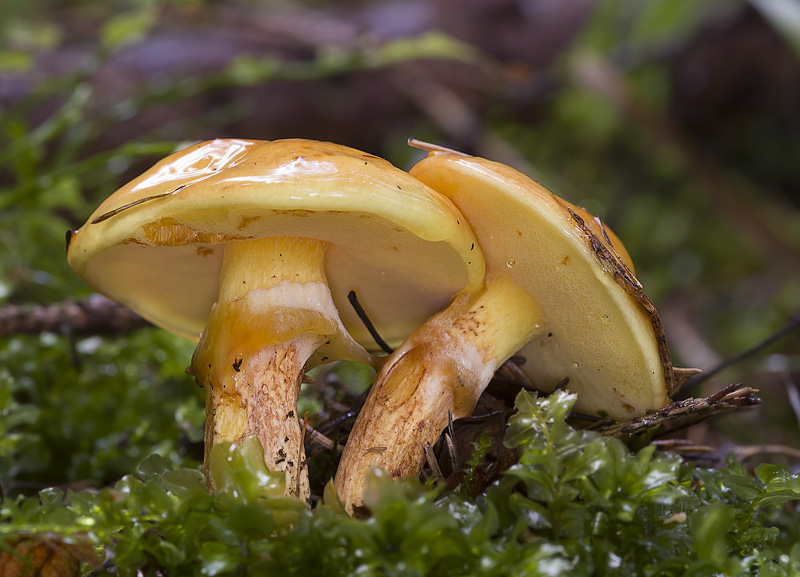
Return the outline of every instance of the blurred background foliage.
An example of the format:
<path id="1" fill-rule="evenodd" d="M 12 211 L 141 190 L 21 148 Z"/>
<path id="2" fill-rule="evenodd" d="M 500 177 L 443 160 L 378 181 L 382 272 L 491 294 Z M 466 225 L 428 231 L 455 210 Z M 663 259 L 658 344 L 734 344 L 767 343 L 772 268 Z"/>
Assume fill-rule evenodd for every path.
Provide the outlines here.
<path id="1" fill-rule="evenodd" d="M 0 13 L 0 305 L 35 307 L 91 294 L 67 266 L 63 249 L 65 230 L 79 227 L 104 197 L 181 144 L 217 137 L 268 139 L 299 137 L 333 141 L 369 151 L 407 169 L 419 155 L 404 144 L 411 136 L 503 162 L 526 172 L 562 196 L 601 216 L 625 242 L 646 290 L 661 311 L 677 366 L 709 367 L 771 335 L 800 311 L 800 8 L 791 0 L 387 0 L 378 2 L 157 0 L 100 1 L 4 0 Z M 61 329 L 34 335 L 0 334 L 0 482 L 7 494 L 29 494 L 48 486 L 101 487 L 133 470 L 144 457 L 156 451 L 171 464 L 192 467 L 202 458 L 202 394 L 185 372 L 193 346 L 160 330 L 144 329 L 120 336 L 77 336 Z M 689 432 L 694 441 L 719 447 L 772 444 L 798 448 L 800 335 L 794 333 L 687 394 L 708 394 L 733 381 L 759 388 L 766 401 L 761 408 L 740 412 Z M 345 394 L 332 388 L 338 380 L 363 389 L 365 376 L 351 368 L 335 379 L 320 378 L 304 403 L 312 413 Z M 786 460 L 779 450 L 764 459 Z"/>

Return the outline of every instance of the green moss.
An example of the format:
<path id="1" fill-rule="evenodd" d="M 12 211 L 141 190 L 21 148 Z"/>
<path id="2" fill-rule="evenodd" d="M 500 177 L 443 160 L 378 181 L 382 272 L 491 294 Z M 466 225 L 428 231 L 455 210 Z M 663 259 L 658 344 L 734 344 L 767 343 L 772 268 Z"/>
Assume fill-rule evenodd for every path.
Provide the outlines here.
<path id="1" fill-rule="evenodd" d="M 113 488 L 80 493 L 45 490 L 37 496 L 4 501 L 1 512 L 0 535 L 6 539 L 24 533 L 57 533 L 69 543 L 89 543 L 106 551 L 105 571 L 133 575 L 237 575 L 240 571 L 308 575 L 554 575 L 566 573 L 583 576 L 791 575 L 800 569 L 797 528 L 780 514 L 800 501 L 800 477 L 781 467 L 762 465 L 752 476 L 732 459 L 723 470 L 697 469 L 671 454 L 657 453 L 652 446 L 633 454 L 619 440 L 573 429 L 565 422 L 576 397 L 560 392 L 542 400 L 522 392 L 505 441 L 520 452 L 520 462 L 474 501 L 457 492 L 440 496 L 413 481 L 393 482 L 380 473 L 370 479 L 369 518 L 359 521 L 343 515 L 330 486 L 326 491 L 326 503 L 312 512 L 293 499 L 283 497 L 282 478 L 266 470 L 258 442 L 253 438 L 239 447 L 215 446 L 211 456 L 211 472 L 219 492 L 213 496 L 205 492 L 203 476 L 194 469 L 175 469 L 161 457 L 153 456 Z"/>

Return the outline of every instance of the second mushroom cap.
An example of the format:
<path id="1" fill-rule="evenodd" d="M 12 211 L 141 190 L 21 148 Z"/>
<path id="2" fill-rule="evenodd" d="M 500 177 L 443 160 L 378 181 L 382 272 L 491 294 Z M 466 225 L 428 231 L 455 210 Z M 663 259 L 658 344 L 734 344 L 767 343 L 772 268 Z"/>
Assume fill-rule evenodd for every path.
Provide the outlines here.
<path id="1" fill-rule="evenodd" d="M 589 414 L 606 414 L 620 421 L 664 406 L 675 380 L 661 321 L 633 274 L 631 260 L 618 238 L 586 211 L 561 199 L 528 177 L 500 163 L 453 152 L 433 151 L 409 171 L 413 176 L 453 200 L 469 222 L 480 241 L 487 263 L 487 270 L 510 277 L 533 297 L 544 313 L 535 336 L 516 354 L 526 359 L 522 368 L 537 388 L 548 391 L 567 378 L 569 390 L 578 394 L 576 410 Z"/>

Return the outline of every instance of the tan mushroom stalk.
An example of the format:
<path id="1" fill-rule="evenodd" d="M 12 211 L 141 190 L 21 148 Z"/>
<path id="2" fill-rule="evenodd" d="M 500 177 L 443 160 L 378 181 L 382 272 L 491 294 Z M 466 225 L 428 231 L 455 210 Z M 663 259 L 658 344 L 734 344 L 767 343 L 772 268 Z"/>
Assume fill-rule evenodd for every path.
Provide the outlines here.
<path id="1" fill-rule="evenodd" d="M 274 141 L 218 140 L 199 144 L 170 156 L 108 198 L 68 241 L 69 263 L 87 283 L 165 329 L 199 341 L 190 370 L 205 389 L 207 398 L 206 457 L 213 444 L 257 436 L 264 448 L 267 467 L 285 473 L 287 495 L 309 497 L 307 469 L 296 406 L 303 369 L 339 358 L 369 363 L 371 357 L 364 348 L 376 346 L 346 299 L 355 290 L 377 329 L 393 347 L 461 291 L 472 292 L 483 283 L 484 263 L 473 234 L 451 202 L 385 161 L 350 148 L 305 140 Z M 412 302 L 400 297 L 411 291 L 418 295 Z"/>
<path id="2" fill-rule="evenodd" d="M 219 294 L 192 360 L 191 372 L 207 392 L 207 419 L 205 433 L 206 463 L 211 446 L 221 442 L 238 442 L 253 434 L 258 435 L 271 469 L 286 472 L 286 494 L 307 497 L 309 491 L 302 430 L 296 413 L 302 375 L 307 362 L 317 352 L 333 346 L 343 350 L 327 352 L 328 357 L 368 361 L 367 353 L 349 337 L 340 320 L 325 279 L 324 267 L 325 241 L 287 237 L 229 241 L 223 254 Z"/>
<path id="3" fill-rule="evenodd" d="M 486 288 L 481 293 L 461 297 L 411 335 L 386 361 L 348 439 L 334 483 L 348 511 L 361 502 L 367 470 L 378 464 L 395 478 L 419 474 L 424 460 L 424 445 L 435 443 L 448 421 L 448 411 L 454 419 L 469 416 L 496 369 L 518 350 L 527 359 L 522 367 L 538 389 L 549 391 L 567 377 L 569 390 L 578 393 L 577 410 L 591 414 L 607 414 L 616 419 L 628 418 L 665 406 L 674 378 L 659 318 L 633 275 L 631 262 L 618 239 L 584 211 L 557 197 L 537 183 L 504 165 L 429 146 L 429 155 L 410 170 L 411 175 L 453 200 L 475 231 L 487 262 Z"/>

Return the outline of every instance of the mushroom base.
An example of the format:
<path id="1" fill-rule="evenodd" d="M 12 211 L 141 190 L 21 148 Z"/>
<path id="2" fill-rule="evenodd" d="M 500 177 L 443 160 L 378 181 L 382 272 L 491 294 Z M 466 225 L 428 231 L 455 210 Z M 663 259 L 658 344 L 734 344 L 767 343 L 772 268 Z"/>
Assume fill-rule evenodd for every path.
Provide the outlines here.
<path id="1" fill-rule="evenodd" d="M 265 347 L 240 365 L 235 389 L 229 390 L 218 387 L 207 387 L 205 445 L 205 469 L 208 464 L 211 447 L 222 442 L 240 443 L 247 437 L 256 435 L 263 447 L 266 464 L 271 471 L 285 471 L 285 494 L 307 500 L 310 490 L 303 441 L 303 433 L 296 410 L 304 364 L 324 340 L 324 336 L 312 333 L 303 333 L 285 343 Z M 211 478 L 205 470 L 207 479 Z"/>
<path id="2" fill-rule="evenodd" d="M 391 355 L 379 373 L 347 442 L 335 479 L 338 495 L 348 512 L 363 499 L 367 470 L 376 466 L 382 467 L 394 478 L 419 475 L 425 460 L 424 447 L 435 443 L 448 422 L 449 414 L 454 419 L 469 416 L 496 369 L 543 327 L 544 321 L 540 309 L 530 296 L 509 279 L 503 276 L 487 280 L 487 289 L 474 300 L 464 296 L 457 298 L 449 308 L 432 318 Z"/>
<path id="3" fill-rule="evenodd" d="M 382 373 L 373 386 L 346 445 L 334 482 L 340 499 L 348 512 L 352 514 L 353 506 L 361 503 L 366 487 L 366 473 L 373 467 L 383 467 L 394 479 L 419 475 L 425 460 L 424 445 L 435 443 L 448 421 L 448 412 L 452 412 L 456 406 L 457 370 L 453 361 L 448 360 L 431 363 L 431 358 L 436 352 L 428 348 L 412 348 L 392 365 L 389 374 Z M 474 404 L 461 402 L 464 409 Z M 403 389 L 393 396 L 391 389 Z"/>

